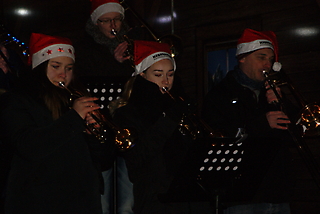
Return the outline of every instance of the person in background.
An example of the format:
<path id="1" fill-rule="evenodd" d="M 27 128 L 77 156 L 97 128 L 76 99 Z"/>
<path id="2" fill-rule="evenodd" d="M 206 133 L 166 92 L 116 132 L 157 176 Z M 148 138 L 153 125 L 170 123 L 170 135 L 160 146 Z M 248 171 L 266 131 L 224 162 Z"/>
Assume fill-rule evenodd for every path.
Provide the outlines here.
<path id="1" fill-rule="evenodd" d="M 32 65 L 32 70 L 24 77 L 20 79 L 17 87 L 1 96 L 1 107 L 0 112 L 1 134 L 3 142 L 12 149 L 13 153 L 5 197 L 5 213 L 45 213 L 60 214 L 81 213 L 86 214 L 91 213 L 102 214 L 100 195 L 103 189 L 101 172 L 111 167 L 114 159 L 114 143 L 111 137 L 102 143 L 94 136 L 87 132 L 86 123 L 91 124 L 95 122 L 89 113 L 101 109 L 95 102 L 97 98 L 88 96 L 86 91 L 76 79 L 74 67 L 75 59 L 74 49 L 69 39 L 56 36 L 51 36 L 33 32 L 30 39 L 30 58 Z M 61 83 L 71 91 L 76 91 L 84 95 L 76 98 L 65 88 L 59 83 Z"/>
<path id="2" fill-rule="evenodd" d="M 6 45 L 5 46 L 3 42 L 0 46 L 0 97 L 4 93 L 14 88 L 17 81 L 20 76 L 24 75 L 27 69 L 26 65 L 20 57 L 18 53 L 16 53 L 11 45 Z M 8 174 L 11 156 L 10 152 L 8 152 L 6 148 L 1 141 L 1 136 L 0 139 L 0 171 L 2 172 L 0 175 L 0 213 L 3 213 L 4 205 L 4 191 L 6 186 L 6 182 Z M 24 46 L 17 42 L 11 44 L 17 44 L 17 47 L 22 48 Z M 8 37 L 6 42 L 13 38 Z M 26 50 L 24 50 L 18 50 L 22 52 Z"/>
<path id="3" fill-rule="evenodd" d="M 125 52 L 128 48 L 128 41 L 121 41 L 117 38 L 121 38 L 128 33 L 129 27 L 125 20 L 125 10 L 119 2 L 118 0 L 92 0 L 91 3 L 90 18 L 87 20 L 85 28 L 86 33 L 83 39 L 75 43 L 75 48 L 77 52 L 77 58 L 80 62 L 76 64 L 79 68 L 80 74 L 83 78 L 95 76 L 104 77 L 114 77 L 123 78 L 126 80 L 129 78 L 133 71 L 132 63 L 128 59 L 131 57 Z"/>
<path id="4" fill-rule="evenodd" d="M 76 66 L 80 73 L 80 78 L 84 84 L 101 85 L 105 85 L 108 87 L 112 84 L 124 85 L 134 71 L 130 57 L 127 53 L 128 45 L 128 41 L 122 41 L 123 36 L 128 33 L 129 27 L 125 20 L 125 11 L 118 0 L 91 0 L 90 18 L 86 21 L 85 32 L 85 37 L 75 44 L 77 62 Z M 128 180 L 127 170 L 123 158 L 117 157 L 114 168 L 104 172 L 103 174 L 105 185 L 105 190 L 102 196 L 103 214 L 113 213 L 113 210 L 116 209 L 118 214 L 133 214 L 132 208 L 133 202 L 132 183 Z M 106 99 L 98 102 L 106 108 L 111 100 Z M 109 114 L 108 109 L 104 108 L 103 111 Z M 113 172 L 117 176 L 114 180 Z"/>
<path id="5" fill-rule="evenodd" d="M 245 29 L 238 41 L 236 55 L 238 63 L 234 70 L 228 72 L 226 77 L 216 86 L 209 91 L 203 103 L 202 118 L 214 129 L 222 129 L 228 137 L 240 137 L 244 147 L 244 154 L 240 179 L 232 181 L 224 199 L 224 205 L 228 207 L 224 210 L 224 214 L 257 213 L 290 214 L 290 197 L 293 186 L 290 149 L 292 145 L 292 139 L 287 130 L 290 125 L 290 117 L 295 116 L 296 108 L 282 95 L 280 89 L 276 89 L 283 100 L 280 107 L 276 104 L 279 100 L 267 82 L 264 72 L 271 72 L 279 67 L 278 56 L 278 47 L 276 35 L 271 31 L 257 31 L 250 29 Z"/>
<path id="6" fill-rule="evenodd" d="M 20 58 L 17 53 L 16 53 L 10 48 L 5 47 L 4 45 L 0 44 L 0 95 L 5 92 L 13 88 L 16 82 L 18 77 L 24 74 L 26 69 L 26 66 Z"/>
<path id="7" fill-rule="evenodd" d="M 114 111 L 114 122 L 122 128 L 127 128 L 132 131 L 137 137 L 133 142 L 133 146 L 122 153 L 127 166 L 130 180 L 133 184 L 134 202 L 134 214 L 152 214 L 201 213 L 211 213 L 211 209 L 209 203 L 183 202 L 170 201 L 166 202 L 160 200 L 159 196 L 168 192 L 170 185 L 177 174 L 181 173 L 180 168 L 188 154 L 189 149 L 193 142 L 189 136 L 184 134 L 179 128 L 179 124 L 186 109 L 186 104 L 182 102 L 177 102 L 167 93 L 170 92 L 173 97 L 183 96 L 184 94 L 181 86 L 175 80 L 176 63 L 172 57 L 168 44 L 151 41 L 136 40 L 134 44 L 135 56 L 134 54 L 135 71 L 132 78 L 128 82 L 126 92 L 119 102 L 122 106 Z"/>

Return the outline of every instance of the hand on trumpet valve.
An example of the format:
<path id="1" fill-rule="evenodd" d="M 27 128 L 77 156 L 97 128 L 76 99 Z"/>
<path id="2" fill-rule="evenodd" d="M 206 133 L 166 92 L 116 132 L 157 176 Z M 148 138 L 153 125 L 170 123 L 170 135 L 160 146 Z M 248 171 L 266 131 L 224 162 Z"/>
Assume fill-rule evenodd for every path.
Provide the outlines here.
<path id="1" fill-rule="evenodd" d="M 87 113 L 87 114 L 85 118 L 87 128 L 86 131 L 89 134 L 93 134 L 93 132 L 97 132 L 98 133 L 99 129 L 100 131 L 101 126 L 98 121 L 97 121 L 91 116 L 96 112 L 92 111 L 94 112 Z"/>
<path id="2" fill-rule="evenodd" d="M 278 97 L 275 93 L 274 90 L 273 90 L 268 82 L 266 82 L 265 86 L 267 90 L 266 93 L 267 101 L 269 104 L 274 103 L 278 103 L 279 101 L 278 96 L 280 96 L 281 98 L 281 92 L 280 88 L 275 85 L 271 86 L 276 88 L 274 89 L 277 91 Z"/>
<path id="3" fill-rule="evenodd" d="M 267 112 L 266 115 L 269 125 L 272 128 L 286 130 L 288 129 L 287 125 L 291 123 L 288 117 L 284 112 L 280 111 L 269 111 L 271 112 Z"/>
<path id="4" fill-rule="evenodd" d="M 72 108 L 85 120 L 88 113 L 101 108 L 100 107 L 100 106 L 93 101 L 95 101 L 99 99 L 95 97 L 81 97 L 74 100 Z"/>
<path id="5" fill-rule="evenodd" d="M 121 43 L 116 47 L 116 49 L 114 51 L 114 56 L 117 61 L 121 63 L 125 61 L 126 60 L 130 59 L 130 55 L 127 54 L 128 44 L 129 43 L 125 41 Z"/>

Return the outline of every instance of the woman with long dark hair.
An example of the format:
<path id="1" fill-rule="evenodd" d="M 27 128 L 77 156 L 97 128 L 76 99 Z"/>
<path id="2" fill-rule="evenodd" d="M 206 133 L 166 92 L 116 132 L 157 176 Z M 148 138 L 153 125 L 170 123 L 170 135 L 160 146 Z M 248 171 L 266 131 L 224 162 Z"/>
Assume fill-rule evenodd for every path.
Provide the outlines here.
<path id="1" fill-rule="evenodd" d="M 10 171 L 7 184 L 5 207 L 6 213 L 50 213 L 54 214 L 71 213 L 83 214 L 94 213 L 101 214 L 100 194 L 102 179 L 101 172 L 112 165 L 113 159 L 113 141 L 102 143 L 86 131 L 86 123 L 95 122 L 89 113 L 100 108 L 94 101 L 98 99 L 88 96 L 86 90 L 77 84 L 74 74 L 74 64 L 75 60 L 73 47 L 69 39 L 55 36 L 33 33 L 29 43 L 32 65 L 32 69 L 28 75 L 20 79 L 20 83 L 16 89 L 1 96 L 1 130 L 4 142 L 13 152 Z M 76 92 L 82 96 L 72 97 L 70 91 Z"/>

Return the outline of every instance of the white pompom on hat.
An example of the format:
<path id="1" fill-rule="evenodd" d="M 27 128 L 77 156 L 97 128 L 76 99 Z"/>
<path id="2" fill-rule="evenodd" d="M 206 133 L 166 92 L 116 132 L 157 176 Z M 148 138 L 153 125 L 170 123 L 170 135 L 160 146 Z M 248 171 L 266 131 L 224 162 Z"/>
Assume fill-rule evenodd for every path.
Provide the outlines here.
<path id="1" fill-rule="evenodd" d="M 135 41 L 134 42 L 134 59 L 135 71 L 132 75 L 132 76 L 136 76 L 144 71 L 152 65 L 157 62 L 164 59 L 169 59 L 172 63 L 174 67 L 174 70 L 176 70 L 176 65 L 175 61 L 171 55 L 171 53 L 169 45 L 165 43 L 161 43 L 153 41 L 147 41 L 137 40 Z"/>
<path id="2" fill-rule="evenodd" d="M 32 69 L 44 62 L 48 60 L 56 57 L 65 56 L 72 58 L 74 62 L 75 60 L 75 53 L 74 48 L 70 39 L 64 37 L 54 36 L 47 35 L 38 33 L 32 33 L 30 38 L 29 47 L 30 55 L 28 60 L 29 64 L 32 64 Z"/>
<path id="3" fill-rule="evenodd" d="M 117 12 L 121 14 L 124 18 L 124 13 L 125 11 L 123 7 L 121 5 L 119 1 L 120 0 L 91 0 L 91 10 L 90 15 L 91 13 L 91 19 L 94 25 L 95 24 L 96 24 L 99 17 L 107 13 L 113 12 Z"/>
<path id="4" fill-rule="evenodd" d="M 273 50 L 274 52 L 275 58 L 275 62 L 278 63 L 278 45 L 276 36 L 274 32 L 272 31 L 256 31 L 248 28 L 244 30 L 242 35 L 238 40 L 236 54 L 236 56 L 246 53 L 252 52 L 261 49 L 265 48 L 269 48 Z"/>

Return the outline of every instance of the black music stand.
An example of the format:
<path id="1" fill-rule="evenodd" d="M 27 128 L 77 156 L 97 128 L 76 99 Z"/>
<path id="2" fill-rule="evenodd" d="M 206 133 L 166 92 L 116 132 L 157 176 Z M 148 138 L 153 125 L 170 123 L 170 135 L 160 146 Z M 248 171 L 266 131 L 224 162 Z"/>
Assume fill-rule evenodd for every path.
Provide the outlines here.
<path id="1" fill-rule="evenodd" d="M 177 176 L 172 183 L 168 192 L 159 196 L 160 201 L 165 202 L 183 202 L 206 201 L 214 203 L 216 208 L 216 213 L 219 213 L 220 205 L 220 197 L 224 195 L 227 190 L 232 187 L 234 182 L 238 177 L 242 168 L 242 160 L 244 152 L 243 146 L 243 142 L 238 140 L 240 138 L 207 138 L 199 140 L 202 142 L 197 142 L 191 150 L 189 158 L 186 162 L 184 168 L 188 167 L 190 171 L 187 175 L 181 176 Z"/>
<path id="2" fill-rule="evenodd" d="M 81 78 L 82 83 L 84 84 L 90 94 L 95 97 L 100 99 L 95 102 L 101 107 L 101 112 L 107 117 L 109 117 L 109 111 L 107 107 L 110 102 L 120 97 L 122 93 L 127 80 L 126 78 L 118 77 L 94 76 L 86 76 Z M 113 175 L 110 181 L 113 186 L 112 190 L 113 197 L 111 197 L 110 202 L 110 207 L 112 207 L 110 211 L 112 213 L 117 213 L 117 162 L 115 159 L 113 169 Z"/>
<path id="3" fill-rule="evenodd" d="M 127 79 L 118 77 L 114 77 L 110 78 L 111 77 L 97 76 L 92 76 L 88 77 L 85 77 L 81 78 L 82 81 L 87 89 L 91 94 L 91 95 L 99 98 L 100 99 L 95 102 L 101 106 L 101 109 L 107 108 L 107 105 L 112 101 L 120 97 Z"/>

